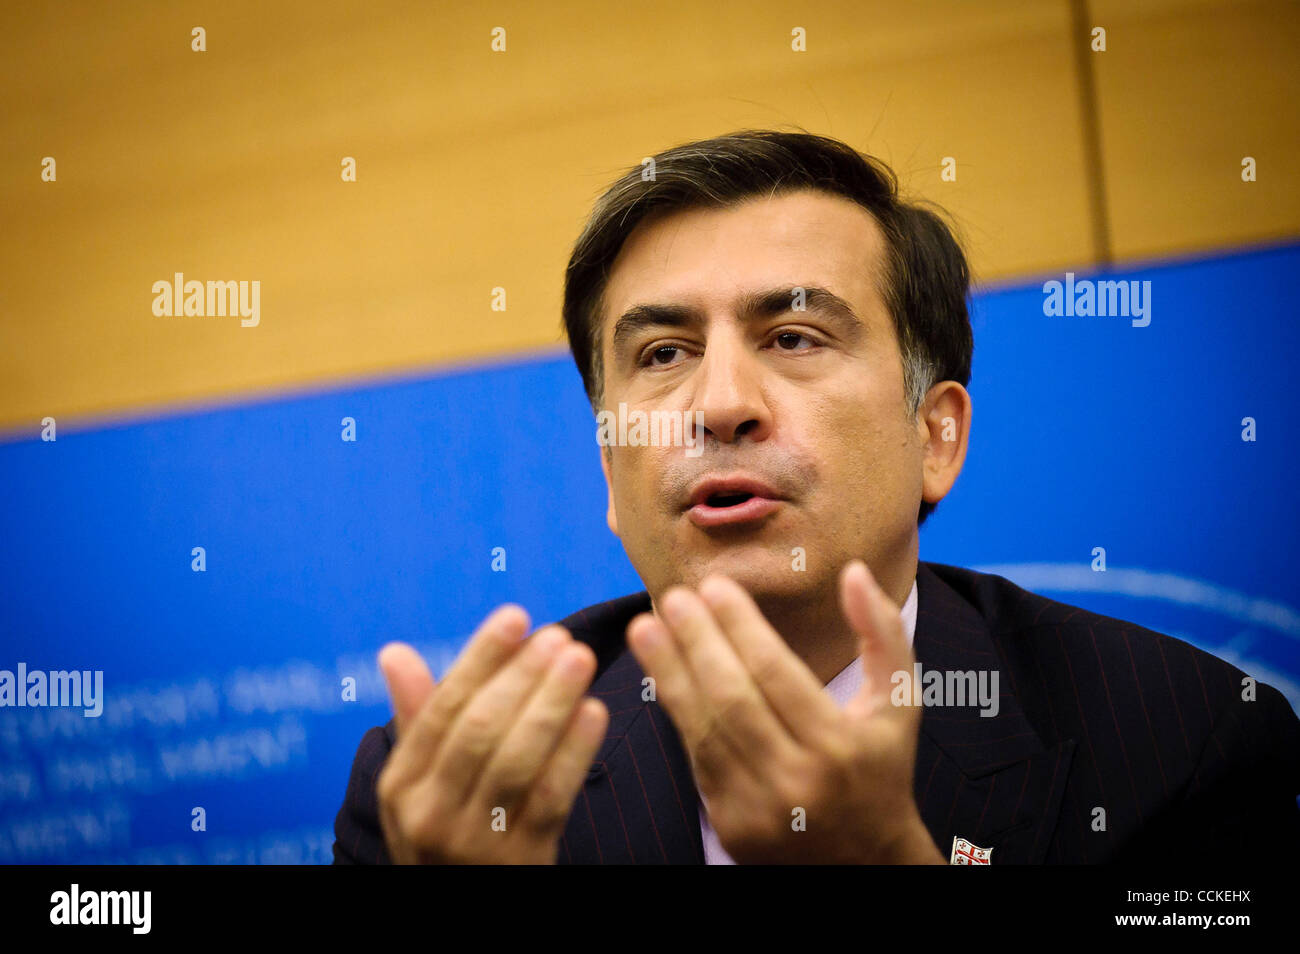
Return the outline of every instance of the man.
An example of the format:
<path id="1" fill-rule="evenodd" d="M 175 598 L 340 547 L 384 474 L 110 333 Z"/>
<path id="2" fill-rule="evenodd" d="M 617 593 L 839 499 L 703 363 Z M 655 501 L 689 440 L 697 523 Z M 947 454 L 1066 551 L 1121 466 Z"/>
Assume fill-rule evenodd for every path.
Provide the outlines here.
<path id="1" fill-rule="evenodd" d="M 586 609 L 523 640 L 530 622 L 517 606 L 490 615 L 440 685 L 410 647 L 390 644 L 380 655 L 396 716 L 363 738 L 336 826 L 335 862 L 644 862 L 1053 863 L 1253 857 L 1300 846 L 1300 723 L 1279 693 L 1185 642 L 1030 594 L 1002 578 L 918 561 L 918 528 L 959 477 L 971 428 L 968 272 L 963 254 L 939 216 L 899 199 L 892 171 L 833 139 L 750 130 L 673 149 L 624 175 L 600 200 L 569 261 L 564 312 L 570 344 L 593 408 L 680 413 L 690 448 L 646 441 L 605 442 L 600 458 L 609 490 L 608 519 L 648 591 Z"/>

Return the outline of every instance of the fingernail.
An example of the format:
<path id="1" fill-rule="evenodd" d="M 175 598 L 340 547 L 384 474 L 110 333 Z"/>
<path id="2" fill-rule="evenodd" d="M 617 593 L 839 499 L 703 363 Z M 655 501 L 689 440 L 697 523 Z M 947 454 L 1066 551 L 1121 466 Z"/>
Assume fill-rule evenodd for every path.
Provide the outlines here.
<path id="1" fill-rule="evenodd" d="M 380 649 L 376 658 L 377 664 L 382 673 L 386 670 L 385 659 L 390 658 L 394 652 L 398 651 L 399 643 L 388 643 Z"/>
<path id="2" fill-rule="evenodd" d="M 717 608 L 726 598 L 725 583 L 721 583 L 717 578 L 709 577 L 702 581 L 698 589 L 698 593 L 702 600 L 711 608 Z"/>
<path id="3" fill-rule="evenodd" d="M 686 614 L 686 600 L 684 594 L 677 590 L 673 590 L 663 596 L 662 607 L 665 619 L 675 624 L 681 621 Z"/>
<path id="4" fill-rule="evenodd" d="M 569 675 L 575 676 L 583 674 L 588 664 L 587 654 L 575 649 L 567 651 L 561 658 L 561 665 L 565 673 Z"/>
<path id="5" fill-rule="evenodd" d="M 647 620 L 637 627 L 634 637 L 634 641 L 643 651 L 654 651 L 662 645 L 662 633 L 658 625 L 652 620 Z"/>
<path id="6" fill-rule="evenodd" d="M 564 640 L 564 635 L 558 627 L 547 627 L 534 634 L 532 638 L 536 645 L 536 650 L 546 655 L 550 655 L 556 651 Z"/>

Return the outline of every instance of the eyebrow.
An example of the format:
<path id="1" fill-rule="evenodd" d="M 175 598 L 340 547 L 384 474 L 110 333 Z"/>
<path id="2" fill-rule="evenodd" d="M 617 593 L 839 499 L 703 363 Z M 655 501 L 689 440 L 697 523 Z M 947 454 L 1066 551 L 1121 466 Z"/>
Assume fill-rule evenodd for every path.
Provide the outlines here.
<path id="1" fill-rule="evenodd" d="M 790 286 L 747 293 L 738 300 L 738 311 L 743 321 L 751 321 L 778 316 L 791 311 L 797 287 L 804 289 L 805 311 L 818 313 L 829 319 L 847 341 L 854 342 L 866 331 L 866 327 L 847 301 L 825 288 L 817 286 Z M 612 345 L 616 355 L 629 339 L 648 327 L 686 327 L 704 322 L 704 311 L 698 307 L 678 304 L 637 304 L 626 310 L 616 321 L 612 336 Z"/>

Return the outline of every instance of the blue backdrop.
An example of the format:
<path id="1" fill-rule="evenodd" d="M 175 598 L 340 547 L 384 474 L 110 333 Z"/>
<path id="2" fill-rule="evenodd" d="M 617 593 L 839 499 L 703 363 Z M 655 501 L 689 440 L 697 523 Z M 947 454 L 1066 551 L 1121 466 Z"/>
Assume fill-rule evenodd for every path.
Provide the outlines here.
<path id="1" fill-rule="evenodd" d="M 62 427 L 53 443 L 25 433 L 0 444 L 0 670 L 104 670 L 105 706 L 99 719 L 70 708 L 0 708 L 0 862 L 328 862 L 332 824 L 361 734 L 390 715 L 374 652 L 391 638 L 413 642 L 442 671 L 479 620 L 502 601 L 519 601 L 539 623 L 642 586 L 604 520 L 605 497 L 590 411 L 567 353 L 88 430 Z M 1300 349 L 1289 284 L 1300 271 L 1300 245 L 1118 272 L 1108 277 L 1151 281 L 1151 322 L 1138 328 L 1125 318 L 1045 316 L 1043 281 L 983 291 L 974 301 L 973 435 L 964 473 L 922 531 L 921 558 L 1001 573 L 1029 589 L 1187 639 L 1274 685 L 1300 706 L 1300 624 L 1295 587 L 1300 500 L 1285 484 L 1296 455 L 1287 419 L 1296 397 L 1287 363 Z M 356 441 L 341 440 L 345 416 L 356 420 Z M 206 571 L 191 570 L 195 546 L 205 548 Z M 506 572 L 490 568 L 496 547 L 505 550 Z M 1256 440 L 1243 440 L 1243 418 L 1255 419 Z M 1105 548 L 1106 572 L 1093 570 L 1096 547 Z M 191 830 L 196 807 L 204 810 L 206 831 Z M 356 701 L 344 701 L 346 678 L 355 679 Z"/>

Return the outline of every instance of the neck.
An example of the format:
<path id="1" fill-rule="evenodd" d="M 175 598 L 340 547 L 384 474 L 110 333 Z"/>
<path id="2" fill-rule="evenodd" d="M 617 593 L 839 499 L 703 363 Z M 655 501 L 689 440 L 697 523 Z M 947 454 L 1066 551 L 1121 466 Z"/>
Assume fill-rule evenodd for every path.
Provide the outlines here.
<path id="1" fill-rule="evenodd" d="M 826 685 L 858 656 L 858 639 L 845 618 L 839 604 L 838 593 L 833 592 L 808 603 L 801 601 L 795 603 L 785 598 L 778 601 L 761 599 L 757 601 L 767 619 L 814 674 L 821 684 Z"/>
<path id="2" fill-rule="evenodd" d="M 840 601 L 838 576 L 831 582 L 830 591 L 810 594 L 807 599 L 773 598 L 757 598 L 756 602 L 769 622 L 783 637 L 792 650 L 800 657 L 824 686 L 859 656 L 859 638 L 846 619 Z M 890 573 L 882 568 L 876 580 L 893 603 L 901 610 L 909 595 L 916 576 L 916 568 L 914 564 Z"/>

